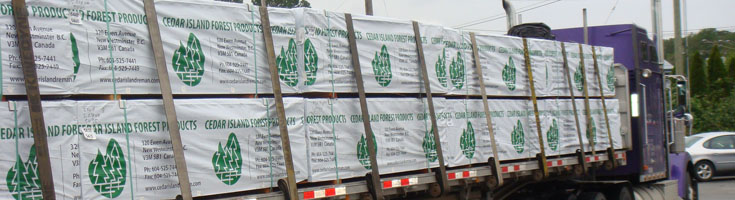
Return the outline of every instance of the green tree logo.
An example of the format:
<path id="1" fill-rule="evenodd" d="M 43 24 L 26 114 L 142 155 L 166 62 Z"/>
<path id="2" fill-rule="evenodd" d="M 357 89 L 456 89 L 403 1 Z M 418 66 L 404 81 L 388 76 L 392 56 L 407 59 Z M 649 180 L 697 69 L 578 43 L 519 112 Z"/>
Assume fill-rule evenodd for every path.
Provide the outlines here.
<path id="1" fill-rule="evenodd" d="M 283 81 L 287 85 L 293 87 L 298 84 L 298 77 L 297 64 L 296 45 L 294 39 L 289 39 L 288 49 L 286 51 L 283 46 L 280 53 L 276 59 L 276 63 L 278 67 L 279 75 L 280 80 Z"/>
<path id="2" fill-rule="evenodd" d="M 464 129 L 462 134 L 460 138 L 460 147 L 464 156 L 469 159 L 472 159 L 474 155 L 475 151 L 476 142 L 474 130 L 472 124 L 468 120 L 466 129 Z"/>
<path id="3" fill-rule="evenodd" d="M 198 38 L 192 33 L 190 33 L 188 39 L 186 47 L 180 41 L 180 46 L 174 53 L 172 59 L 172 66 L 178 78 L 185 84 L 192 87 L 197 85 L 200 83 L 204 73 L 204 69 L 205 57 Z"/>
<path id="4" fill-rule="evenodd" d="M 593 145 L 597 143 L 596 131 L 596 127 L 594 118 L 590 118 L 590 128 L 588 128 L 586 134 L 589 139 L 591 139 Z"/>
<path id="5" fill-rule="evenodd" d="M 523 126 L 520 120 L 517 120 L 517 125 L 513 127 L 513 130 L 511 134 L 511 142 L 513 146 L 517 153 L 521 153 L 524 151 L 525 139 L 524 133 Z"/>
<path id="6" fill-rule="evenodd" d="M 80 64 L 79 51 L 77 46 L 77 42 L 75 37 L 73 33 L 70 33 L 70 38 L 72 54 L 72 60 L 74 65 L 73 70 L 73 80 L 75 80 L 79 70 Z"/>
<path id="7" fill-rule="evenodd" d="M 357 156 L 358 160 L 362 166 L 366 169 L 370 170 L 371 169 L 370 156 L 369 154 L 367 142 L 364 135 L 362 135 L 358 143 L 357 144 Z M 373 136 L 373 142 L 375 145 L 375 149 L 373 153 L 377 155 L 378 144 L 376 139 L 374 135 Z"/>
<path id="8" fill-rule="evenodd" d="M 607 86 L 610 92 L 614 92 L 615 90 L 615 86 L 616 78 L 614 72 L 614 67 L 611 65 L 608 69 L 606 77 L 607 82 Z"/>
<path id="9" fill-rule="evenodd" d="M 32 145 L 30 151 L 28 158 L 24 163 L 20 156 L 17 156 L 16 164 L 8 171 L 6 179 L 8 190 L 16 200 L 38 200 L 42 199 L 41 183 L 40 182 L 36 154 L 35 145 Z"/>
<path id="10" fill-rule="evenodd" d="M 547 136 L 547 141 L 550 148 L 555 151 L 558 149 L 559 141 L 559 131 L 556 119 L 553 119 L 550 127 L 546 134 Z"/>
<path id="11" fill-rule="evenodd" d="M 306 40 L 304 44 L 304 70 L 306 74 L 306 79 L 304 83 L 306 85 L 312 85 L 315 83 L 317 75 L 318 67 L 318 57 L 317 52 L 314 45 L 313 44 L 310 40 L 311 39 L 306 39 Z"/>
<path id="12" fill-rule="evenodd" d="M 240 179 L 242 171 L 242 162 L 241 149 L 235 133 L 230 133 L 225 147 L 223 148 L 220 141 L 218 145 L 218 150 L 214 154 L 212 158 L 212 163 L 215 175 L 217 176 L 217 178 L 227 185 L 234 185 Z"/>
<path id="13" fill-rule="evenodd" d="M 437 62 L 435 64 L 435 68 L 436 76 L 441 85 L 446 88 L 447 86 L 447 82 L 446 63 L 446 53 L 445 48 L 444 48 L 438 58 Z"/>
<path id="14" fill-rule="evenodd" d="M 430 131 L 426 132 L 424 137 L 423 140 L 422 147 L 426 157 L 429 162 L 434 162 L 436 161 L 438 157 L 437 156 L 435 139 L 434 134 L 433 135 L 434 130 L 433 127 Z"/>
<path id="15" fill-rule="evenodd" d="M 578 91 L 582 91 L 583 89 L 583 76 L 582 72 L 583 68 L 582 69 L 582 65 L 581 61 L 578 67 L 578 68 L 574 74 L 574 81 L 576 88 Z"/>
<path id="16" fill-rule="evenodd" d="M 516 88 L 516 67 L 512 58 L 513 57 L 509 57 L 508 63 L 505 65 L 502 71 L 502 79 L 505 84 L 509 90 L 510 91 L 514 91 Z"/>
<path id="17" fill-rule="evenodd" d="M 375 78 L 379 85 L 383 87 L 387 87 L 391 83 L 392 75 L 392 71 L 391 67 L 390 56 L 386 46 L 382 45 L 380 53 L 376 52 L 374 58 L 372 62 L 373 71 L 375 75 Z"/>
<path id="18" fill-rule="evenodd" d="M 450 79 L 454 87 L 461 90 L 465 82 L 465 63 L 460 52 L 459 53 L 458 51 L 456 56 L 452 61 L 449 68 L 450 72 Z"/>
<path id="19" fill-rule="evenodd" d="M 93 186 L 93 188 L 103 196 L 109 198 L 116 198 L 121 194 L 125 186 L 127 169 L 126 168 L 126 161 L 121 147 L 115 139 L 110 139 L 106 150 L 106 154 L 102 154 L 99 149 L 94 160 L 91 161 L 88 168 L 89 178 Z"/>

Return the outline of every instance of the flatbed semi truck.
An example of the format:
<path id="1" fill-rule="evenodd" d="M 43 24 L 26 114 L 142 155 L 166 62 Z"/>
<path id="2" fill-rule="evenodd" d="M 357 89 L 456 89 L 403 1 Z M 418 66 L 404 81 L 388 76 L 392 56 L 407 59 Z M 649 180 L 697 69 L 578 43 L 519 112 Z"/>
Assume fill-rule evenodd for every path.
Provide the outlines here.
<path id="1" fill-rule="evenodd" d="M 663 74 L 636 46 L 617 46 L 622 41 L 639 41 L 647 41 L 644 30 L 634 27 L 595 39 L 594 46 L 579 44 L 574 31 L 558 30 L 559 41 L 509 36 L 479 34 L 412 21 L 307 9 L 283 9 L 210 1 L 127 0 L 123 1 L 14 1 L 0 1 L 0 22 L 5 24 L 2 55 L 2 101 L 8 103 L 0 121 L 2 149 L 11 153 L 0 158 L 4 187 L 0 186 L 0 197 L 19 199 L 166 199 L 170 198 L 235 199 L 430 199 L 639 199 L 673 198 L 672 193 L 689 200 L 697 189 L 689 185 L 687 155 L 670 147 L 683 120 L 664 117 Z M 665 122 L 673 122 L 669 136 L 664 133 Z"/>

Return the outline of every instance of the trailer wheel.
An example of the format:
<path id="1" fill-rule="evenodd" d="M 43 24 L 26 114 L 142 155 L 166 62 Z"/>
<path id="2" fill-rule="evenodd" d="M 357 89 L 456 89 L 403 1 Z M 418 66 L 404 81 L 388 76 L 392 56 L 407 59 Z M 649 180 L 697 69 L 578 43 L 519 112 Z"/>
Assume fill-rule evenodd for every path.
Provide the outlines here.
<path id="1" fill-rule="evenodd" d="M 624 184 L 619 184 L 606 191 L 607 197 L 610 200 L 631 200 L 635 199 L 633 197 L 631 188 Z"/>
<path id="2" fill-rule="evenodd" d="M 603 193 L 599 192 L 583 192 L 578 196 L 578 200 L 607 200 Z"/>

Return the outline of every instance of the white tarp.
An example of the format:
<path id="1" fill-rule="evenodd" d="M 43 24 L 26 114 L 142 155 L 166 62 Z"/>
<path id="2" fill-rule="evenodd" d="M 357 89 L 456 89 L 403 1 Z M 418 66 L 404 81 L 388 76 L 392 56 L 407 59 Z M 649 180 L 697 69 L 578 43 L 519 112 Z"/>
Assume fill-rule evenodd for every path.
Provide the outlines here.
<path id="1" fill-rule="evenodd" d="M 441 86 L 447 85 L 446 86 L 448 94 L 465 95 L 475 94 L 471 93 L 467 86 L 468 80 L 476 80 L 470 76 L 475 70 L 473 63 L 472 50 L 472 45 L 470 39 L 469 33 L 454 29 L 445 28 L 443 32 L 444 38 L 444 47 L 442 50 L 445 56 L 443 58 L 442 66 L 437 63 L 434 64 L 434 70 L 437 75 L 437 79 L 442 77 L 446 80 L 439 82 Z M 425 58 L 428 66 L 434 58 L 425 54 Z M 444 73 L 444 76 L 439 76 L 440 73 Z"/>
<path id="2" fill-rule="evenodd" d="M 574 111 L 571 99 L 548 99 L 539 101 L 539 109 L 545 145 L 546 155 L 556 155 L 573 154 L 579 147 L 579 138 L 577 134 L 577 125 L 574 116 Z M 602 107 L 602 101 L 599 99 L 590 99 L 590 112 L 594 122 L 591 131 L 587 130 L 585 107 L 584 99 L 577 99 L 576 102 L 578 119 L 584 145 L 585 151 L 591 151 L 588 139 L 590 135 L 595 135 L 595 151 L 603 150 L 609 147 L 609 140 L 607 134 L 607 129 Z M 620 117 L 618 113 L 618 101 L 615 99 L 606 99 L 606 104 L 610 127 L 610 130 L 613 141 L 613 146 L 616 150 L 622 148 L 622 139 L 620 129 Z"/>
<path id="3" fill-rule="evenodd" d="M 310 71 L 303 76 L 306 80 L 302 86 L 302 92 L 355 92 L 357 91 L 351 59 L 346 23 L 344 14 L 340 13 L 311 9 L 303 9 L 302 16 L 297 18 L 302 25 L 299 30 L 303 32 L 303 42 L 305 46 L 302 55 L 305 59 L 298 59 L 301 61 L 309 60 L 308 64 L 309 70 L 306 70 L 307 62 L 300 62 L 300 66 L 303 66 L 304 72 Z M 310 48 L 305 48 L 308 42 Z"/>
<path id="4" fill-rule="evenodd" d="M 112 1 L 79 1 L 63 2 L 43 0 L 33 0 L 28 2 L 41 94 L 156 94 L 160 92 L 142 1 L 136 0 Z M 218 2 L 160 0 L 156 2 L 165 58 L 174 94 L 240 94 L 271 93 L 271 85 L 265 52 L 258 6 Z M 269 12 L 279 76 L 284 93 L 317 92 L 356 92 L 346 29 L 344 14 L 312 9 L 290 9 L 270 8 Z M 359 55 L 367 93 L 421 93 L 422 87 L 413 29 L 410 21 L 369 16 L 355 15 L 354 20 Z M 447 93 L 455 95 L 478 95 L 479 91 L 468 33 L 435 25 L 421 24 L 422 40 L 431 87 L 435 93 Z M 477 35 L 478 48 L 488 96 L 530 96 L 521 37 Z M 567 96 L 562 91 L 566 86 L 560 75 L 558 42 L 529 39 L 529 54 L 533 70 L 537 96 Z M 6 25 L 6 40 L 0 48 L 3 64 L 3 94 L 25 94 L 9 0 L 0 0 L 0 21 Z M 612 48 L 597 48 L 602 84 L 606 95 L 612 95 L 615 88 L 611 85 Z M 599 96 L 599 88 L 592 67 L 591 47 L 585 45 L 584 54 L 591 96 Z M 578 69 L 579 51 L 577 44 L 569 43 L 567 48 L 572 78 Z M 582 83 L 578 77 L 574 87 Z"/>
<path id="5" fill-rule="evenodd" d="M 65 23 L 72 29 L 72 33 L 75 37 L 71 44 L 71 50 L 74 56 L 74 61 L 79 62 L 78 70 L 75 69 L 77 91 L 83 94 L 153 94 L 160 93 L 158 76 L 154 61 L 152 48 L 142 1 L 123 0 L 125 1 L 70 1 L 69 6 L 77 11 L 71 13 L 79 13 L 80 18 L 71 16 Z M 113 69 L 115 82 L 113 85 Z"/>
<path id="6" fill-rule="evenodd" d="M 590 124 L 592 128 L 588 131 L 582 131 L 587 138 L 585 138 L 585 143 L 590 136 L 591 135 L 595 135 L 593 142 L 596 151 L 603 150 L 610 147 L 607 130 L 602 103 L 601 99 L 590 99 L 590 111 L 593 123 Z M 613 146 L 616 150 L 622 148 L 622 141 L 620 129 L 621 124 L 619 114 L 617 114 L 619 106 L 618 101 L 614 99 L 606 99 L 605 104 L 607 108 L 608 118 L 610 125 L 610 134 L 613 138 Z M 580 116 L 580 124 L 582 129 L 587 130 L 587 122 L 584 112 L 579 112 Z M 577 105 L 583 105 L 584 101 L 582 100 L 578 100 Z M 584 144 L 589 145 L 589 142 Z"/>
<path id="7" fill-rule="evenodd" d="M 456 54 L 448 54 L 452 51 L 446 49 L 449 48 L 449 39 L 446 35 L 443 26 L 421 23 L 419 23 L 419 30 L 422 38 L 426 38 L 422 45 L 428 78 L 432 93 L 446 93 L 451 85 L 449 78 L 449 68 L 453 63 L 452 57 Z M 423 83 L 423 79 L 419 82 Z"/>
<path id="8" fill-rule="evenodd" d="M 174 198 L 179 192 L 172 150 L 161 102 L 154 100 L 125 101 L 126 109 L 121 109 L 119 101 L 78 101 L 44 102 L 44 107 L 56 193 L 59 198 L 132 198 L 161 199 Z M 200 100 L 176 100 L 177 113 L 193 192 L 195 196 L 240 191 L 275 186 L 278 178 L 286 177 L 274 104 L 271 99 L 200 99 Z M 0 155 L 0 177 L 3 181 L 0 185 L 0 198 L 7 199 L 19 192 L 23 195 L 40 195 L 40 186 L 37 175 L 35 156 L 30 155 L 33 138 L 28 134 L 31 130 L 26 103 L 18 102 L 18 123 L 20 137 L 17 144 L 13 134 L 15 113 L 6 109 L 0 112 L 0 141 L 3 150 L 11 153 Z M 294 160 L 306 160 L 302 120 L 303 112 L 303 98 L 285 98 L 285 102 Z M 296 180 L 306 180 L 306 162 L 295 162 Z M 84 136 L 85 131 L 96 138 L 90 139 Z M 18 160 L 22 168 L 14 168 Z M 19 156 L 15 155 L 16 143 Z"/>
<path id="9" fill-rule="evenodd" d="M 308 142 L 310 181 L 320 181 L 363 176 L 371 170 L 366 138 L 358 99 L 306 99 L 306 126 Z M 431 125 L 426 104 L 421 99 L 409 98 L 370 98 L 368 102 L 371 124 L 377 146 L 377 157 L 380 173 L 385 174 L 419 169 L 438 165 L 432 134 L 428 135 Z M 442 108 L 437 108 L 437 112 L 441 112 Z"/>
<path id="10" fill-rule="evenodd" d="M 609 47 L 595 46 L 598 65 L 600 80 L 602 83 L 603 91 L 604 95 L 610 97 L 614 97 L 615 93 L 615 82 L 616 80 L 614 66 L 614 49 Z M 595 94 L 598 96 L 600 94 Z"/>
<path id="11" fill-rule="evenodd" d="M 34 53 L 40 92 L 44 94 L 75 94 L 75 77 L 78 67 L 72 58 L 77 58 L 70 49 L 73 42 L 68 19 L 66 19 L 69 9 L 65 1 L 29 0 L 27 3 L 28 17 L 33 44 L 32 45 Z M 0 93 L 8 95 L 25 95 L 25 81 L 22 71 L 15 24 L 12 6 L 9 0 L 1 0 L 0 5 L 0 21 L 3 27 L 0 32 L 3 36 L 0 40 L 0 64 L 2 86 Z M 83 18 L 87 20 L 94 20 L 101 16 L 92 14 Z"/>
<path id="12" fill-rule="evenodd" d="M 271 93 L 271 84 L 260 22 L 260 15 L 257 7 L 221 2 L 183 1 L 157 1 L 158 18 L 163 40 L 164 54 L 169 71 L 169 75 L 174 93 L 193 93 L 200 94 L 223 93 Z M 294 14 L 290 10 L 282 9 L 269 9 L 272 30 L 281 86 L 284 93 L 297 93 L 298 75 L 296 61 L 296 45 L 294 40 L 296 29 Z"/>
<path id="13" fill-rule="evenodd" d="M 492 96 L 531 96 L 530 86 L 528 80 L 528 70 L 525 64 L 523 41 L 522 38 L 507 36 L 483 35 L 476 35 L 476 39 L 487 95 Z M 449 78 L 453 80 L 459 79 L 458 83 L 465 81 L 464 86 L 457 85 L 448 93 L 461 95 L 465 94 L 474 95 L 481 95 L 477 73 L 473 62 L 470 37 L 467 33 L 447 29 L 444 35 L 463 41 L 462 47 L 467 50 L 460 53 L 467 53 L 463 71 L 457 68 L 458 73 L 454 73 L 456 78 Z M 554 50 L 552 45 L 534 45 L 533 43 L 541 40 L 528 40 L 530 62 L 532 67 L 536 93 L 537 96 L 553 96 L 551 90 L 553 81 L 549 80 L 552 73 L 550 66 L 547 66 L 545 52 Z M 450 65 L 450 77 L 453 74 Z"/>
<path id="14" fill-rule="evenodd" d="M 450 166 L 455 166 L 487 161 L 492 155 L 490 138 L 484 112 L 484 108 L 481 100 L 447 99 L 445 103 L 452 115 L 447 124 L 447 144 L 444 148 L 449 150 L 445 154 Z M 537 134 L 535 130 L 535 119 L 533 115 L 533 108 L 528 100 L 489 100 L 488 104 L 490 109 L 497 146 L 500 160 L 510 160 L 534 157 L 536 153 L 540 153 Z"/>
<path id="15" fill-rule="evenodd" d="M 359 58 L 365 87 L 367 92 L 378 93 L 419 93 L 421 85 L 420 81 L 421 79 L 414 33 L 411 21 L 371 16 L 353 15 L 353 24 L 355 29 L 357 49 L 359 53 Z"/>
<path id="16" fill-rule="evenodd" d="M 582 59 L 580 59 L 580 44 L 574 43 L 564 43 L 568 61 L 569 77 L 571 78 L 575 96 L 580 97 L 584 96 L 583 84 L 586 79 L 587 85 L 588 96 L 600 96 L 599 87 L 594 71 L 594 61 L 592 53 L 592 46 L 582 44 L 584 68 L 585 72 L 586 72 L 584 77 L 582 73 Z M 565 84 L 559 88 L 564 92 L 559 96 L 569 96 L 568 84 Z"/>
<path id="17" fill-rule="evenodd" d="M 539 111 L 545 147 L 545 152 L 547 156 L 573 154 L 579 147 L 579 140 L 573 108 L 572 101 L 568 99 L 547 99 L 538 101 Z M 578 112 L 583 112 L 584 104 L 577 104 Z M 584 124 L 580 123 L 580 127 L 584 130 Z M 589 147 L 585 147 L 585 151 L 589 151 Z"/>

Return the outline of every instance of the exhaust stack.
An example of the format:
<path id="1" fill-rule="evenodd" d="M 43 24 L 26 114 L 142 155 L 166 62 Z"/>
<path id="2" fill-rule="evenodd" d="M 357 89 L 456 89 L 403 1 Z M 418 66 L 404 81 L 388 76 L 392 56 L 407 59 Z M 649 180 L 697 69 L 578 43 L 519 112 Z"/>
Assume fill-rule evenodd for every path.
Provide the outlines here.
<path id="1" fill-rule="evenodd" d="M 516 16 L 515 7 L 507 0 L 502 0 L 502 4 L 504 9 L 506 13 L 507 25 L 507 29 L 509 30 L 514 26 L 516 25 Z"/>

